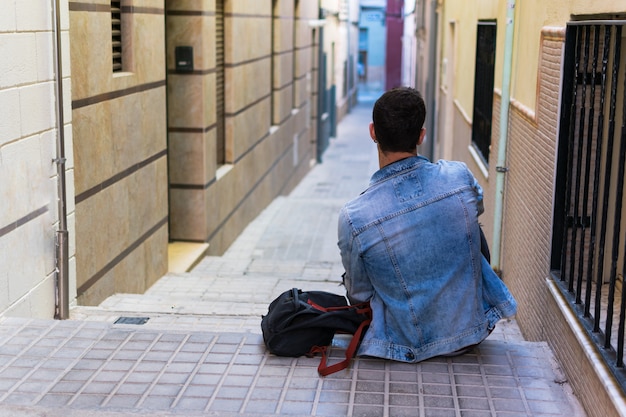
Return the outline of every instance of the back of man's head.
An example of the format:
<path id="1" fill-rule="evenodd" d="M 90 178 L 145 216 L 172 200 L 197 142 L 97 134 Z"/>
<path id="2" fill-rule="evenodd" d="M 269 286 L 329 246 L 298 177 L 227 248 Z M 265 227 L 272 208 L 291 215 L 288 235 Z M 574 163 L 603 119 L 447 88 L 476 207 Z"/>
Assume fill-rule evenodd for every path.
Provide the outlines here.
<path id="1" fill-rule="evenodd" d="M 416 89 L 408 87 L 398 87 L 385 92 L 375 103 L 372 114 L 376 139 L 382 151 L 403 152 L 411 152 L 416 148 L 425 119 L 426 113 L 425 104 L 421 94 Z"/>

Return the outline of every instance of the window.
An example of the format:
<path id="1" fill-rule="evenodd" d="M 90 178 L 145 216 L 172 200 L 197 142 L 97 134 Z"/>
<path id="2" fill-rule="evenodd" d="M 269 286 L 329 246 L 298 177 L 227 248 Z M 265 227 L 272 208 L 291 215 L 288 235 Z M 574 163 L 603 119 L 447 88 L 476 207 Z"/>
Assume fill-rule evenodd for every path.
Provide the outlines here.
<path id="1" fill-rule="evenodd" d="M 300 52 L 299 48 L 301 40 L 298 37 L 300 24 L 300 4 L 299 0 L 294 0 L 293 31 L 292 39 L 293 43 L 292 68 L 293 75 L 292 77 L 293 81 L 292 96 L 292 108 L 298 108 L 300 104 L 298 95 L 301 90 L 301 84 L 299 76 L 299 71 L 302 61 L 300 58 Z"/>
<path id="2" fill-rule="evenodd" d="M 281 30 L 280 9 L 278 0 L 273 0 L 272 5 L 271 38 L 271 58 L 269 78 L 270 88 L 271 89 L 270 122 L 273 125 L 280 125 L 281 121 L 281 116 L 278 107 L 280 100 L 280 85 L 281 81 L 279 75 L 281 66 L 280 63 L 280 36 Z"/>
<path id="3" fill-rule="evenodd" d="M 496 21 L 478 21 L 474 87 L 474 96 L 472 130 L 472 142 L 482 157 L 485 164 L 489 162 L 489 155 L 491 143 L 492 114 L 493 102 L 496 37 Z"/>
<path id="4" fill-rule="evenodd" d="M 558 148 L 551 262 L 552 275 L 592 339 L 601 347 L 599 350 L 622 387 L 626 387 L 626 373 L 623 360 L 626 299 L 621 289 L 626 268 L 626 206 L 623 199 L 625 189 L 624 176 L 626 165 L 626 92 L 624 88 L 626 77 L 626 65 L 624 61 L 624 21 L 603 21 L 575 22 L 568 24 L 566 32 Z"/>
<path id="5" fill-rule="evenodd" d="M 225 35 L 224 24 L 224 0 L 217 0 L 215 3 L 216 10 L 215 17 L 215 44 L 216 66 L 216 101 L 215 105 L 216 109 L 216 134 L 217 140 L 216 157 L 218 166 L 223 165 L 227 163 L 226 151 L 225 114 L 225 95 L 224 48 L 224 39 Z"/>
<path id="6" fill-rule="evenodd" d="M 123 69 L 122 61 L 123 57 L 122 52 L 122 22 L 121 1 L 111 1 L 111 18 L 112 40 L 112 66 L 113 72 L 121 72 Z"/>

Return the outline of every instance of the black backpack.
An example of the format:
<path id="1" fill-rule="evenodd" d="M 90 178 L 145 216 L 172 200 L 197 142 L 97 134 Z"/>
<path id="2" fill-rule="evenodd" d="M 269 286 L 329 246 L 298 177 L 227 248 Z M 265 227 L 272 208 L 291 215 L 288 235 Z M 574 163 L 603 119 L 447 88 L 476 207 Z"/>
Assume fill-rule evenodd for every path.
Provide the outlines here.
<path id="1" fill-rule="evenodd" d="M 270 304 L 267 315 L 262 317 L 261 325 L 265 345 L 271 353 L 280 356 L 298 357 L 303 355 L 312 356 L 319 352 L 323 355 L 317 371 L 323 376 L 336 372 L 347 367 L 355 353 L 361 339 L 364 330 L 371 321 L 371 310 L 368 303 L 349 305 L 345 297 L 322 291 L 304 291 L 294 288 L 284 292 Z M 327 348 L 332 342 L 335 333 L 345 333 L 354 335 L 346 352 L 346 359 L 339 363 L 330 366 L 326 365 L 327 358 L 326 353 Z"/>

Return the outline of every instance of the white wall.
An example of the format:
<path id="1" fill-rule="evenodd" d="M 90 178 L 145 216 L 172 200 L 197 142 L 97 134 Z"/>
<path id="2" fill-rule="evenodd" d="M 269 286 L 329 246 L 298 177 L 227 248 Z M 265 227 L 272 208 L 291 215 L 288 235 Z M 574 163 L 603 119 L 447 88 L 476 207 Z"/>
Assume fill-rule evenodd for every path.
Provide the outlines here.
<path id="1" fill-rule="evenodd" d="M 0 85 L 0 201 L 2 205 L 0 211 L 0 315 L 10 315 L 51 318 L 54 314 L 55 298 L 55 225 L 57 221 L 57 172 L 53 160 L 56 156 L 56 104 L 55 85 L 53 0 L 3 0 L 3 9 L 0 15 Z M 65 0 L 64 5 L 64 72 L 69 76 L 69 38 L 67 4 Z M 66 113 L 71 117 L 70 106 L 69 78 L 66 77 Z M 66 123 L 72 122 L 66 117 Z"/>

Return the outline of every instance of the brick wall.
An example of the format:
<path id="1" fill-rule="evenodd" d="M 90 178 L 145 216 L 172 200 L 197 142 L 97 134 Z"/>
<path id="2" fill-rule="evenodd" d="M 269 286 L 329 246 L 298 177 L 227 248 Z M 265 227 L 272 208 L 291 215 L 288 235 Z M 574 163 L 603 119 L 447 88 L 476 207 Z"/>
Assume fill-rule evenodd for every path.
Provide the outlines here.
<path id="1" fill-rule="evenodd" d="M 612 416 L 618 414 L 612 403 L 603 381 L 589 356 L 585 352 L 585 337 L 568 323 L 567 314 L 559 300 L 558 292 L 551 291 L 549 283 L 553 198 L 554 192 L 562 49 L 564 40 L 564 29 L 544 28 L 542 35 L 538 77 L 536 113 L 513 100 L 509 115 L 508 166 L 510 170 L 506 176 L 505 191 L 502 263 L 503 278 L 517 299 L 519 306 L 517 317 L 518 323 L 526 339 L 533 341 L 547 341 L 567 375 L 575 393 L 584 405 L 590 416 Z M 494 112 L 494 138 L 498 135 L 499 113 Z M 494 108 L 499 108 L 501 97 L 496 97 Z"/>

